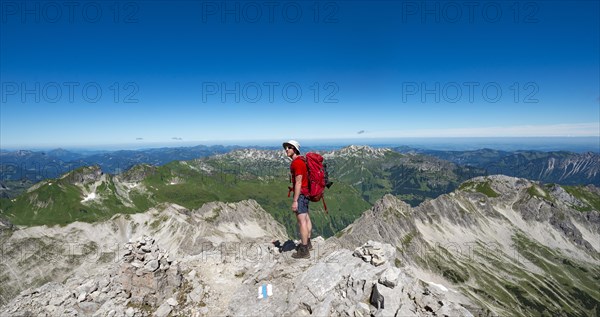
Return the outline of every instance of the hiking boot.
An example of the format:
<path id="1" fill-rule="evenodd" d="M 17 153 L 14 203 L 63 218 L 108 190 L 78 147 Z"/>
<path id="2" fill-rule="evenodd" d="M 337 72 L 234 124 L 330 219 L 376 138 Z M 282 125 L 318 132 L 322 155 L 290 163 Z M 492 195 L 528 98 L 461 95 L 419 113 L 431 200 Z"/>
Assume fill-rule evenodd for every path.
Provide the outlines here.
<path id="1" fill-rule="evenodd" d="M 308 244 L 307 244 L 309 251 L 313 251 L 313 248 L 310 238 L 308 240 Z M 296 251 L 298 251 L 299 247 L 300 249 L 301 244 L 298 244 L 295 248 Z"/>
<path id="2" fill-rule="evenodd" d="M 298 248 L 297 252 L 293 253 L 290 257 L 298 259 L 303 258 L 310 258 L 310 253 L 307 245 L 300 245 Z"/>

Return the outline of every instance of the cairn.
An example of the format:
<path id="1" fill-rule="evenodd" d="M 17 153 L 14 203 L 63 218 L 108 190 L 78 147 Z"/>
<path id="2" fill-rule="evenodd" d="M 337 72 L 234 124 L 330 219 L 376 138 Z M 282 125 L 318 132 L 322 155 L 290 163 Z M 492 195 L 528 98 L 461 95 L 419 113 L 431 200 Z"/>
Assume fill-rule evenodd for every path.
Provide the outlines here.
<path id="1" fill-rule="evenodd" d="M 182 282 L 182 275 L 179 268 L 178 262 L 174 260 L 168 252 L 160 249 L 153 238 L 144 236 L 135 241 L 130 241 L 124 245 L 125 251 L 121 268 L 121 283 L 124 289 L 130 296 L 131 303 L 156 307 L 175 293 Z"/>
<path id="2" fill-rule="evenodd" d="M 391 258 L 393 259 L 395 256 L 395 250 L 388 250 L 390 249 L 389 245 L 385 245 L 379 242 L 371 241 L 367 241 L 369 242 L 355 249 L 353 255 L 362 259 L 362 260 L 375 266 L 379 266 L 385 263 Z"/>

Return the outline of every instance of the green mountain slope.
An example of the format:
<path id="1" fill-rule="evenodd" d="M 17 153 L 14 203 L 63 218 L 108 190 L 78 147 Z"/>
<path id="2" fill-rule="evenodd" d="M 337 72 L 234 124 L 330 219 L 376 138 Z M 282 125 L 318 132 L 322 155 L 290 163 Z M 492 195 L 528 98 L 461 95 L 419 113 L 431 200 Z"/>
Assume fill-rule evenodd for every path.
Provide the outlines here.
<path id="1" fill-rule="evenodd" d="M 291 201 L 287 196 L 289 183 L 285 174 L 287 170 L 284 163 L 277 167 L 257 174 L 258 169 L 246 168 L 233 161 L 203 159 L 203 160 L 183 162 L 173 162 L 158 168 L 157 172 L 144 180 L 143 183 L 149 190 L 153 199 L 158 202 L 170 202 L 178 204 L 190 209 L 199 208 L 202 204 L 213 201 L 235 202 L 247 199 L 254 199 L 279 222 L 285 225 L 288 232 L 296 232 L 296 220 L 291 208 Z M 331 189 L 326 192 L 326 201 L 329 213 L 325 214 L 321 202 L 311 203 L 310 207 L 314 233 L 325 236 L 330 236 L 356 219 L 360 213 L 371 206 L 363 200 L 355 189 L 343 183 L 336 183 Z"/>
<path id="2" fill-rule="evenodd" d="M 403 154 L 385 149 L 376 149 L 364 146 L 351 146 L 325 156 L 330 160 L 333 171 L 332 176 L 344 182 L 350 184 L 360 192 L 364 199 L 372 204 L 388 193 L 392 194 L 414 206 L 424 201 L 452 191 L 458 187 L 462 182 L 473 177 L 486 174 L 484 170 L 472 167 L 464 167 L 429 156 L 414 154 Z"/>
<path id="3" fill-rule="evenodd" d="M 145 211 L 148 204 L 144 199 L 138 199 L 139 206 L 132 202 L 129 198 L 140 194 L 133 193 L 129 194 L 113 176 L 104 173 L 95 165 L 94 167 L 82 167 L 64 175 L 60 178 L 43 181 L 30 188 L 27 192 L 11 200 L 5 199 L 0 202 L 0 210 L 14 225 L 62 225 L 76 221 L 91 222 L 108 219 L 118 213 L 125 214 Z"/>
<path id="4" fill-rule="evenodd" d="M 0 199 L 0 215 L 17 225 L 65 224 L 75 221 L 92 222 L 108 218 L 117 213 L 127 214 L 145 211 L 161 203 L 175 203 L 192 210 L 212 201 L 236 202 L 247 199 L 255 199 L 291 233 L 296 233 L 296 223 L 287 194 L 289 183 L 289 161 L 281 151 L 271 151 L 244 149 L 225 154 L 188 161 L 175 161 L 159 167 L 144 164 L 135 166 L 120 175 L 103 174 L 99 167 L 86 167 L 78 169 L 59 178 L 40 182 L 15 199 Z M 314 233 L 327 237 L 335 234 L 359 217 L 361 213 L 386 194 L 392 194 L 414 206 L 454 190 L 464 181 L 478 175 L 483 175 L 485 171 L 470 167 L 462 167 L 450 162 L 423 155 L 398 153 L 387 149 L 378 149 L 362 146 L 351 146 L 340 150 L 323 153 L 330 170 L 330 175 L 335 185 L 325 193 L 330 214 L 324 214 L 321 202 L 311 204 Z M 572 187 L 573 196 L 582 190 L 577 187 Z M 480 185 L 479 191 L 487 190 L 484 185 Z M 582 205 L 577 208 L 590 208 Z"/>
<path id="5" fill-rule="evenodd" d="M 107 219 L 118 213 L 127 214 L 145 211 L 161 203 L 174 203 L 190 209 L 200 208 L 204 203 L 215 201 L 234 202 L 249 199 L 255 199 L 291 233 L 296 233 L 296 222 L 294 214 L 291 210 L 291 202 L 287 195 L 288 191 L 287 162 L 283 161 L 277 164 L 267 160 L 261 164 L 249 162 L 241 163 L 234 159 L 220 158 L 173 162 L 159 167 L 145 165 L 139 165 L 118 176 L 103 174 L 98 167 L 87 167 L 78 169 L 59 178 L 38 183 L 27 192 L 12 200 L 0 199 L 0 213 L 16 225 L 62 225 L 76 221 L 94 222 Z M 326 197 L 329 213 L 325 214 L 321 202 L 310 204 L 314 232 L 319 235 L 330 236 L 354 221 L 366 209 L 370 207 L 369 203 L 363 200 L 357 190 L 342 182 L 338 182 L 327 192 Z"/>

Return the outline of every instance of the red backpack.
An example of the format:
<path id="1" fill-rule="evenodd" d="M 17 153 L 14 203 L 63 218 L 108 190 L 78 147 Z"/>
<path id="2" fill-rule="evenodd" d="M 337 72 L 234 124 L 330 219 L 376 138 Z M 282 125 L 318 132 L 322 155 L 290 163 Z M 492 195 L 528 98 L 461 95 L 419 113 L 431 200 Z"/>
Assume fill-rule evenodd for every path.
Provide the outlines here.
<path id="1" fill-rule="evenodd" d="M 316 202 L 322 199 L 325 211 L 327 213 L 327 207 L 323 196 L 325 188 L 329 188 L 333 183 L 329 181 L 328 176 L 327 165 L 323 162 L 324 160 L 320 154 L 312 152 L 308 152 L 305 157 L 301 156 L 299 157 L 307 164 L 308 182 L 308 191 L 307 198 L 311 201 Z M 293 190 L 290 186 L 288 196 L 288 198 Z"/>

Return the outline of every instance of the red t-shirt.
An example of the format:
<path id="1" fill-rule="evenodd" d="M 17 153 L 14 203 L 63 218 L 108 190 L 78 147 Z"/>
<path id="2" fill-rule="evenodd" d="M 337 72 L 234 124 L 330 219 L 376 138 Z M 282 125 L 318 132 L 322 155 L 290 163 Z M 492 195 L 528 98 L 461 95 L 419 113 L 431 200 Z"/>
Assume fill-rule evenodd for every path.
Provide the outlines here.
<path id="1" fill-rule="evenodd" d="M 290 166 L 290 169 L 292 177 L 292 183 L 294 187 L 295 181 L 295 176 L 298 175 L 302 175 L 301 195 L 302 194 L 306 195 L 308 192 L 308 174 L 307 167 L 305 162 L 301 157 L 297 157 L 297 158 L 293 160 Z"/>

